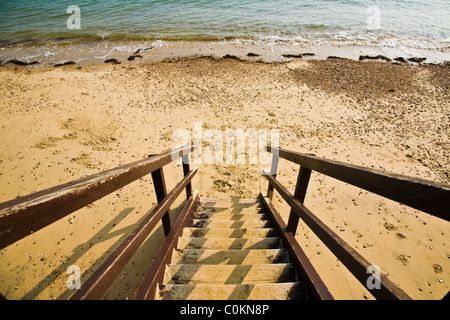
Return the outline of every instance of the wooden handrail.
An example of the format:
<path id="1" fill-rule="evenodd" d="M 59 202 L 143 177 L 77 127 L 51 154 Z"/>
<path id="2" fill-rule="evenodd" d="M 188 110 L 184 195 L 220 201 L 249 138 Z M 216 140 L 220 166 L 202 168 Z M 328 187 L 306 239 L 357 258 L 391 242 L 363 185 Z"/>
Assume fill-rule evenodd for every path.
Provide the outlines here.
<path id="1" fill-rule="evenodd" d="M 114 252 L 94 273 L 86 282 L 81 289 L 74 294 L 70 299 L 100 299 L 123 268 L 160 220 L 162 220 L 166 236 L 170 233 L 172 226 L 170 212 L 170 207 L 185 187 L 188 200 L 191 192 L 191 181 L 198 169 L 189 170 L 188 154 L 197 148 L 194 146 L 188 146 L 160 154 L 87 177 L 0 204 L 0 248 L 7 246 L 25 237 L 31 233 L 41 229 L 65 216 L 146 175 L 152 173 L 158 204 L 155 209 L 151 212 Z M 182 157 L 184 178 L 167 195 L 162 167 Z"/>
<path id="2" fill-rule="evenodd" d="M 145 274 L 134 295 L 133 300 L 150 300 L 155 298 L 156 287 L 158 282 L 163 282 L 165 265 L 170 263 L 172 256 L 173 250 L 177 245 L 179 236 L 181 235 L 182 231 L 195 208 L 198 204 L 199 200 L 199 191 L 195 190 L 193 194 L 191 194 L 186 204 L 174 224 L 173 228 L 167 236 L 158 253 L 154 259 L 150 267 Z"/>
<path id="3" fill-rule="evenodd" d="M 367 279 L 367 268 L 372 264 L 363 257 L 335 233 L 310 211 L 275 179 L 270 175 L 264 176 L 269 182 L 279 193 L 282 197 L 290 206 L 298 217 L 300 217 L 319 238 L 336 256 L 361 283 L 365 286 Z M 377 289 L 369 290 L 376 299 L 399 299 L 406 300 L 411 298 L 382 274 L 381 276 L 381 289 Z"/>
<path id="4" fill-rule="evenodd" d="M 321 158 L 309 155 L 278 148 L 273 148 L 269 146 L 267 148 L 268 152 L 275 153 L 280 157 L 310 169 L 324 174 L 355 186 L 428 213 L 448 221 L 450 220 L 450 186 L 422 179 L 389 173 L 382 171 Z"/>
<path id="5" fill-rule="evenodd" d="M 178 196 L 189 183 L 197 172 L 197 168 L 194 168 L 176 185 L 172 191 L 168 193 L 158 205 L 123 242 L 114 252 L 94 273 L 69 300 L 100 299 L 130 259 L 157 224 Z"/>
<path id="6" fill-rule="evenodd" d="M 266 207 L 271 219 L 274 223 L 274 225 L 286 246 L 289 252 L 292 263 L 294 263 L 301 277 L 301 280 L 307 284 L 308 296 L 318 300 L 334 300 L 334 298 L 331 294 L 321 278 L 300 246 L 296 240 L 294 234 L 289 231 L 280 214 L 273 204 L 269 197 L 264 197 L 261 193 L 259 196 L 264 206 Z"/>
<path id="7" fill-rule="evenodd" d="M 311 171 L 316 171 L 355 186 L 423 211 L 448 221 L 450 213 L 450 186 L 421 179 L 389 173 L 378 170 L 363 167 L 317 157 L 313 155 L 300 153 L 278 148 L 267 147 L 267 151 L 274 154 L 274 161 L 278 162 L 278 157 L 285 159 L 300 165 L 295 194 L 293 195 L 276 180 L 276 173 L 264 175 L 269 182 L 268 197 L 272 197 L 273 189 L 277 190 L 281 196 L 289 205 L 291 209 L 287 229 L 294 234 L 300 217 L 308 226 L 364 286 L 367 280 L 367 271 L 371 264 L 355 250 L 344 241 L 309 210 L 303 204 Z M 411 299 L 407 294 L 383 275 L 380 275 L 380 281 L 381 289 L 368 289 L 376 299 Z"/>
<path id="8" fill-rule="evenodd" d="M 47 189 L 36 193 L 9 201 L 0 204 L 0 248 L 5 247 L 39 230 L 73 212 L 150 173 L 173 161 L 177 157 L 181 157 L 193 151 L 196 147 L 189 146 L 141 160 L 83 178 L 58 186 Z"/>

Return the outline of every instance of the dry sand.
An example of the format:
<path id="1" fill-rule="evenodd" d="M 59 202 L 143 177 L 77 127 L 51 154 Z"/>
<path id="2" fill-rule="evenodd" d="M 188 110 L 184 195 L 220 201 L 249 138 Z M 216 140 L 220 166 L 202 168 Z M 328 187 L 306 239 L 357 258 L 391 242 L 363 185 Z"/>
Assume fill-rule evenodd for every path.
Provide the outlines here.
<path id="1" fill-rule="evenodd" d="M 202 121 L 204 129 L 279 129 L 281 147 L 302 152 L 311 152 L 322 157 L 445 183 L 450 182 L 449 143 L 449 66 L 395 64 L 384 62 L 331 59 L 322 61 L 294 59 L 285 63 L 261 63 L 228 59 L 190 58 L 144 64 L 140 63 L 31 68 L 11 66 L 0 68 L 0 201 L 5 201 L 168 150 L 177 142 L 171 140 L 173 130 L 181 128 L 193 132 L 194 121 Z M 351 245 L 414 299 L 440 299 L 450 290 L 450 223 L 313 172 L 305 204 Z M 74 292 L 66 288 L 67 266 L 80 266 L 83 283 L 156 203 L 151 177 L 147 176 L 0 251 L 0 292 L 9 299 L 66 299 Z M 259 175 L 260 165 L 209 165 L 203 164 L 193 182 L 203 196 L 222 198 L 239 197 L 250 198 L 266 192 L 267 184 Z M 296 237 L 336 299 L 373 299 L 370 295 L 304 224 L 300 223 Z M 163 240 L 162 230 L 159 226 L 130 262 L 104 297 L 108 299 L 125 299 L 131 297 Z M 281 160 L 278 178 L 293 192 L 298 166 Z M 181 166 L 169 165 L 165 170 L 168 188 L 172 188 L 182 175 Z M 274 201 L 287 222 L 288 208 L 277 196 Z M 176 216 L 183 201 L 181 196 L 172 210 Z"/>

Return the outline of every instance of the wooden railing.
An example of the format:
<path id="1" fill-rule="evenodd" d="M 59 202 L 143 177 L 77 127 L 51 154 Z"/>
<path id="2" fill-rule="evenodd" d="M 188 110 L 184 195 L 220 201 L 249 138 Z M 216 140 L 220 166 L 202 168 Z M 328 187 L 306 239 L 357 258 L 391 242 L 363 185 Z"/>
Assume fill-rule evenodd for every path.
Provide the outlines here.
<path id="1" fill-rule="evenodd" d="M 0 204 L 0 248 L 5 247 L 41 229 L 75 211 L 150 173 L 151 172 L 157 198 L 158 204 L 143 220 L 139 225 L 114 252 L 74 294 L 70 299 L 100 299 L 133 255 L 161 219 L 165 235 L 169 236 L 173 226 L 170 211 L 170 207 L 184 189 L 186 190 L 187 202 L 182 212 L 188 211 L 192 212 L 198 196 L 197 192 L 192 193 L 191 181 L 197 172 L 197 168 L 190 170 L 189 165 L 189 155 L 196 147 L 190 146 L 156 155 L 152 155 L 148 158 L 125 165 L 52 188 L 6 202 Z M 184 177 L 168 194 L 166 189 L 163 171 L 162 167 L 179 158 L 183 158 L 183 167 Z"/>
<path id="2" fill-rule="evenodd" d="M 289 231 L 295 234 L 300 217 L 305 223 L 348 269 L 364 286 L 368 277 L 367 270 L 372 264 L 350 246 L 326 225 L 303 204 L 310 177 L 312 171 L 316 171 L 339 180 L 428 213 L 448 221 L 450 213 L 450 186 L 420 179 L 387 173 L 382 171 L 325 159 L 308 154 L 304 154 L 268 146 L 266 150 L 274 155 L 273 163 L 277 164 L 280 157 L 300 165 L 300 168 L 294 194 L 290 193 L 276 178 L 277 165 L 273 166 L 270 174 L 264 174 L 265 178 L 269 181 L 268 198 L 272 199 L 274 188 L 291 207 L 287 227 Z M 376 299 L 412 299 L 383 274 L 380 274 L 381 289 L 368 289 Z"/>

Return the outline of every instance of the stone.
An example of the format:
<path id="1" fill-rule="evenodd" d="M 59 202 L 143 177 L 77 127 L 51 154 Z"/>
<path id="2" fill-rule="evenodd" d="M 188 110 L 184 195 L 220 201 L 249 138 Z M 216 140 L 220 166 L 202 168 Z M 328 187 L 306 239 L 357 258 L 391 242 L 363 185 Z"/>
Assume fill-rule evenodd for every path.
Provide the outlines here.
<path id="1" fill-rule="evenodd" d="M 67 61 L 67 62 L 56 64 L 55 63 L 54 67 L 57 67 L 69 65 L 75 65 L 75 62 L 73 61 Z"/>
<path id="2" fill-rule="evenodd" d="M 120 64 L 122 63 L 116 59 L 112 58 L 113 59 L 108 59 L 103 62 L 105 63 Z"/>

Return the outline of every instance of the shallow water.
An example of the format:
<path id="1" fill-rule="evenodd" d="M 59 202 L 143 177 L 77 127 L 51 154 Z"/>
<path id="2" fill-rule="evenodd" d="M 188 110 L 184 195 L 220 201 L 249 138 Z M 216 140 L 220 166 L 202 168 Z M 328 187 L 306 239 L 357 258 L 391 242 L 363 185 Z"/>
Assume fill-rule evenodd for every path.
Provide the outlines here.
<path id="1" fill-rule="evenodd" d="M 0 40 L 3 45 L 24 41 L 73 39 L 96 40 L 102 39 L 117 40 L 197 40 L 250 39 L 260 41 L 286 40 L 313 43 L 352 41 L 362 44 L 377 44 L 393 46 L 399 43 L 418 48 L 438 48 L 447 47 L 450 43 L 450 3 L 446 0 L 381 0 L 377 1 L 363 0 L 227 0 L 141 0 L 56 1 L 46 0 L 27 1 L 23 0 L 7 1 L 1 0 L 0 5 Z M 79 22 L 79 29 L 69 29 L 77 17 L 73 16 L 74 11 L 66 12 L 69 5 L 75 5 L 80 9 Z"/>

